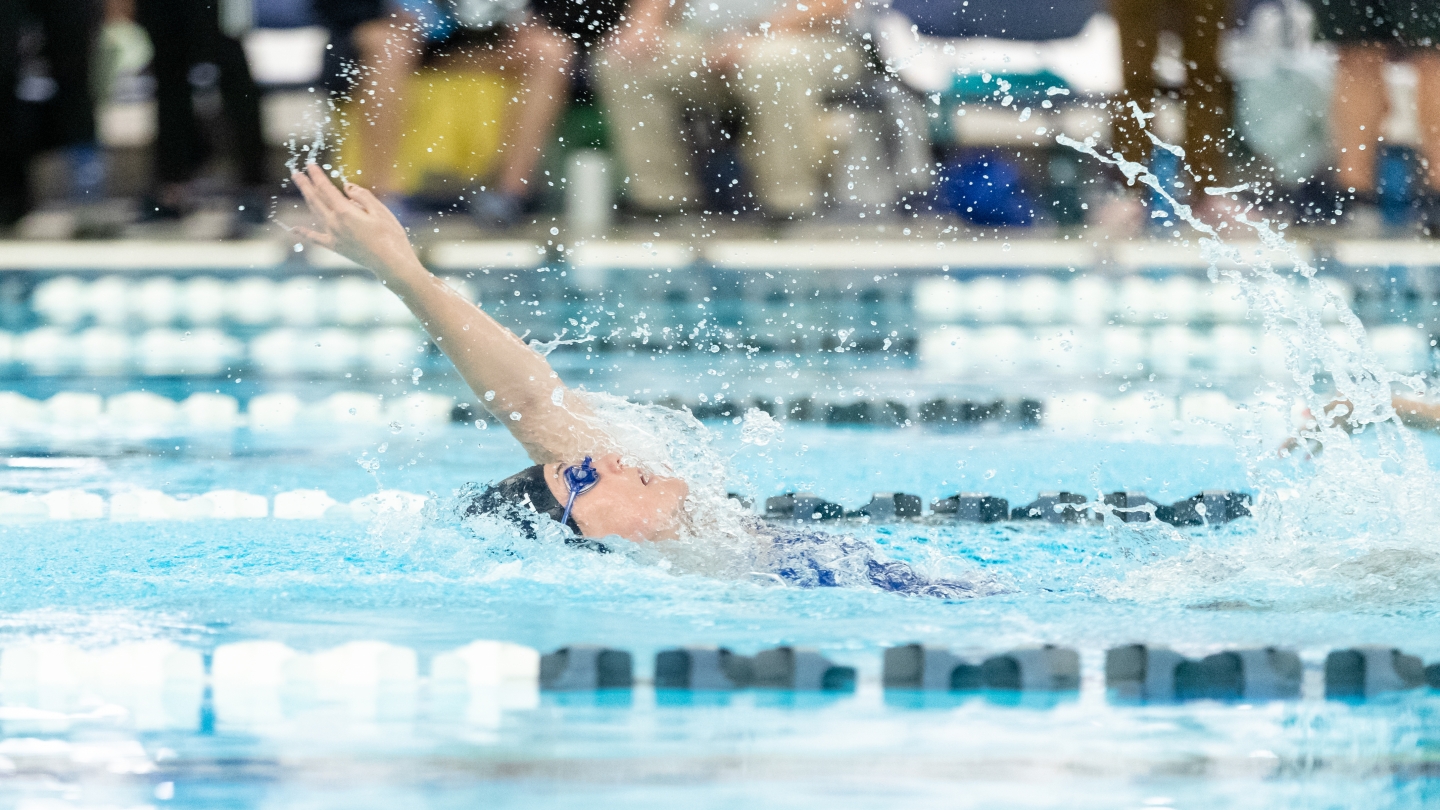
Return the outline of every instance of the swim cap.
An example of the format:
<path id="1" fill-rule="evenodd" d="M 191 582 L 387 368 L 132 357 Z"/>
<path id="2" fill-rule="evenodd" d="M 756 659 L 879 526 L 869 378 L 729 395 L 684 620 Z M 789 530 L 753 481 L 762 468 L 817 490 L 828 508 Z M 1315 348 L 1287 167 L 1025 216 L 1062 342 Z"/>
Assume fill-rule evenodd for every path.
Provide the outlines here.
<path id="1" fill-rule="evenodd" d="M 535 465 L 486 488 L 472 500 L 465 512 L 466 516 L 491 513 L 500 513 L 519 518 L 526 532 L 533 535 L 534 525 L 524 518 L 527 511 L 561 522 L 565 510 L 552 493 L 547 482 L 544 465 Z M 564 523 L 578 537 L 584 537 L 573 516 Z"/>

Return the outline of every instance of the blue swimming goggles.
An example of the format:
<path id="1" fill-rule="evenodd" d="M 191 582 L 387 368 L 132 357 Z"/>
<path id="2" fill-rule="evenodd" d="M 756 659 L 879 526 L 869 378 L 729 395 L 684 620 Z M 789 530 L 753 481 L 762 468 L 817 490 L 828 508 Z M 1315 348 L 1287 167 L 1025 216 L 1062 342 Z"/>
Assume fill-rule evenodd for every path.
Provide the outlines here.
<path id="1" fill-rule="evenodd" d="M 599 482 L 599 474 L 592 464 L 592 458 L 587 456 L 579 466 L 569 466 L 562 469 L 561 474 L 569 493 L 563 516 L 560 522 L 565 525 L 569 522 L 572 508 L 577 497 L 593 488 Z"/>

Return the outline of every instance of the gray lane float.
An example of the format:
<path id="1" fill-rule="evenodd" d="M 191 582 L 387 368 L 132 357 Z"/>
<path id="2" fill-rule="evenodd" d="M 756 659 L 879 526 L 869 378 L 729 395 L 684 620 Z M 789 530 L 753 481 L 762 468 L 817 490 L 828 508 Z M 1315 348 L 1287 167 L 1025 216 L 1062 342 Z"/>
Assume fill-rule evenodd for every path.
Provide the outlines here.
<path id="1" fill-rule="evenodd" d="M 915 689 L 931 691 L 965 691 L 988 689 L 1010 691 L 1072 691 L 1078 689 L 1080 681 L 1079 654 L 1073 650 L 1049 645 L 1041 647 L 1019 649 L 989 657 L 978 663 L 958 656 L 943 648 L 912 644 L 887 649 L 884 653 L 882 683 L 886 689 Z"/>
<path id="2" fill-rule="evenodd" d="M 852 667 L 835 665 L 815 650 L 786 646 L 758 652 L 752 659 L 752 685 L 759 688 L 781 689 L 800 691 L 853 691 L 856 681 L 856 670 Z"/>
<path id="3" fill-rule="evenodd" d="M 979 493 L 958 493 L 949 497 L 932 501 L 931 512 L 937 516 L 948 516 L 960 521 L 990 523 L 1007 520 L 1010 514 L 1009 505 L 1006 499 Z"/>
<path id="4" fill-rule="evenodd" d="M 1042 492 L 1035 500 L 1026 505 L 1018 507 L 1011 512 L 1010 520 L 1041 520 L 1052 523 L 1076 523 L 1090 516 L 1086 497 L 1075 493 L 1065 492 Z"/>
<path id="5" fill-rule="evenodd" d="M 1129 701 L 1152 702 L 1170 702 L 1176 699 L 1176 668 L 1189 659 L 1166 648 L 1135 644 L 1111 649 L 1106 652 L 1105 665 L 1106 687 L 1119 699 Z"/>
<path id="6" fill-rule="evenodd" d="M 540 657 L 539 686 L 544 691 L 569 691 L 607 689 L 627 689 L 633 686 L 632 656 L 629 652 L 593 645 L 571 645 Z"/>
<path id="7" fill-rule="evenodd" d="M 1011 509 L 1006 499 L 983 493 L 958 493 L 932 502 L 929 516 L 924 515 L 921 498 L 908 493 L 876 492 L 866 505 L 856 510 L 848 510 L 842 505 L 822 498 L 811 492 L 789 492 L 766 499 L 764 517 L 772 521 L 816 522 L 858 519 L 881 523 L 921 519 L 936 521 L 950 520 L 983 523 L 1006 521 L 1039 521 L 1057 524 L 1097 523 L 1103 514 L 1125 523 L 1162 522 L 1177 526 L 1219 525 L 1251 515 L 1252 497 L 1246 493 L 1227 490 L 1207 490 L 1199 494 L 1168 505 L 1158 503 L 1140 491 L 1118 491 L 1105 494 L 1102 499 L 1105 508 L 1096 508 L 1081 494 L 1063 491 L 1043 492 L 1033 501 Z"/>
<path id="8" fill-rule="evenodd" d="M 1106 685 L 1118 699 L 1148 702 L 1164 702 L 1208 699 L 1229 701 L 1294 699 L 1299 697 L 1303 669 L 1300 659 L 1294 652 L 1271 647 L 1220 652 L 1197 660 L 1184 657 L 1167 649 L 1136 644 L 1112 649 L 1106 653 Z"/>
<path id="9" fill-rule="evenodd" d="M 1324 665 L 1325 695 L 1327 699 L 1347 699 L 1371 697 L 1387 692 L 1408 690 L 1426 685 L 1428 672 L 1420 658 L 1405 654 L 1397 649 L 1378 646 L 1367 646 L 1333 651 L 1328 654 Z"/>
<path id="10" fill-rule="evenodd" d="M 754 677 L 752 658 L 735 654 L 728 649 L 712 647 L 687 647 L 662 651 L 655 656 L 654 686 L 659 689 L 718 690 L 742 689 L 751 685 Z"/>
<path id="11" fill-rule="evenodd" d="M 947 649 L 915 644 L 886 648 L 883 655 L 882 682 L 885 689 L 914 689 L 934 691 L 958 691 L 981 688 L 980 667 L 955 655 Z"/>
<path id="12" fill-rule="evenodd" d="M 923 513 L 923 500 L 914 494 L 882 492 L 874 494 L 870 502 L 859 510 L 856 516 L 868 518 L 874 521 L 891 521 L 909 518 L 919 518 Z"/>

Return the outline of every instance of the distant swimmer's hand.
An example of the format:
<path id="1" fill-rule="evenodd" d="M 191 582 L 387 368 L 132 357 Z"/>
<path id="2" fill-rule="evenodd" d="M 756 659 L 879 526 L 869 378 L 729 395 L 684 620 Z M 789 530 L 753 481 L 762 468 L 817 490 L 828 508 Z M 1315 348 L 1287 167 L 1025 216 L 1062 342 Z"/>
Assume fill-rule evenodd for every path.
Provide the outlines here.
<path id="1" fill-rule="evenodd" d="M 332 250 L 386 278 L 395 270 L 416 259 L 405 229 L 395 217 L 370 190 L 347 182 L 343 194 L 329 179 L 320 167 L 310 164 L 304 171 L 292 174 L 292 180 L 301 192 L 311 212 L 319 223 L 318 229 L 295 225 L 291 230 L 309 243 Z"/>

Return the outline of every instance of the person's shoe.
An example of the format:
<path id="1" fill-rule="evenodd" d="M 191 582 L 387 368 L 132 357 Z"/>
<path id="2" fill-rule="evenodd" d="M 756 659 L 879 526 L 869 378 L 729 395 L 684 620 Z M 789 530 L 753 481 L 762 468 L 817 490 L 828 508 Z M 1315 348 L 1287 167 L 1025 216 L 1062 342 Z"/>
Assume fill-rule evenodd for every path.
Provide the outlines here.
<path id="1" fill-rule="evenodd" d="M 476 224 L 483 228 L 509 228 L 518 223 L 523 215 L 523 202 L 518 195 L 489 191 L 475 192 L 470 201 L 470 213 Z"/>

